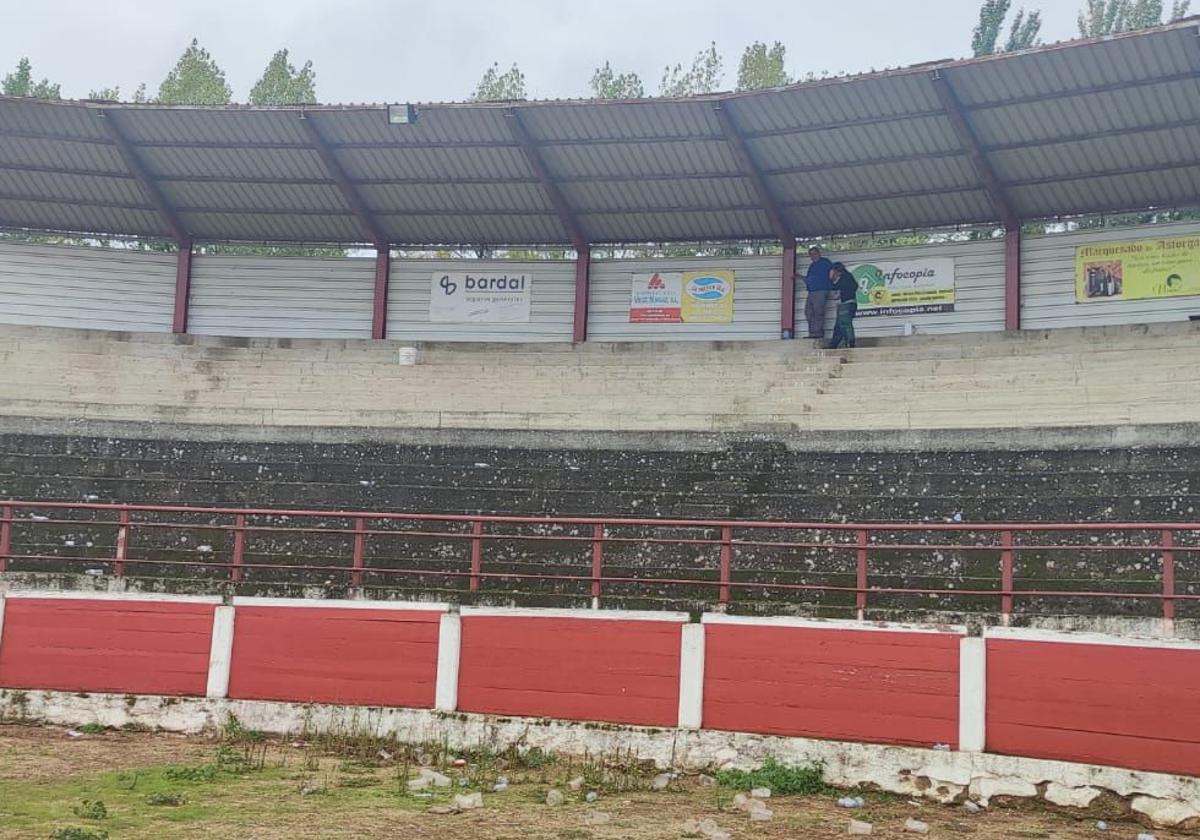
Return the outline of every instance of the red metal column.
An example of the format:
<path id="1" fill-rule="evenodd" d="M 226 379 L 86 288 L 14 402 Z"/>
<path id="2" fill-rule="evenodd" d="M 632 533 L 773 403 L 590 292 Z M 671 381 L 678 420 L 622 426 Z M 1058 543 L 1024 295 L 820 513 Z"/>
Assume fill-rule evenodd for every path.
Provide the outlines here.
<path id="1" fill-rule="evenodd" d="M 573 343 L 581 343 L 587 340 L 590 285 L 590 247 L 584 246 L 578 248 L 575 267 L 575 289 Z"/>
<path id="2" fill-rule="evenodd" d="M 366 520 L 362 517 L 356 517 L 354 521 L 354 531 L 352 565 L 351 586 L 357 589 L 362 587 L 364 562 L 366 530 Z"/>
<path id="3" fill-rule="evenodd" d="M 856 534 L 856 611 L 858 620 L 864 620 L 867 604 L 868 568 L 868 556 L 869 534 L 866 529 L 859 529 Z"/>
<path id="4" fill-rule="evenodd" d="M 796 243 L 794 239 L 783 243 L 783 249 L 781 271 L 781 338 L 790 339 L 794 338 L 795 316 L 795 283 L 796 261 Z"/>
<path id="5" fill-rule="evenodd" d="M 598 609 L 601 593 L 601 584 L 603 561 L 603 543 L 605 536 L 605 525 L 598 524 L 593 526 L 592 576 L 591 592 L 594 607 Z"/>
<path id="6" fill-rule="evenodd" d="M 377 249 L 376 257 L 372 331 L 372 339 L 386 339 L 387 323 L 388 288 L 390 269 L 390 248 L 385 245 Z"/>
<path id="7" fill-rule="evenodd" d="M 127 556 L 129 521 L 130 523 L 130 513 L 128 509 L 122 508 L 119 513 L 119 525 L 117 533 L 114 560 L 114 577 L 123 578 L 125 574 L 125 561 Z"/>
<path id="8" fill-rule="evenodd" d="M 1162 609 L 1164 621 L 1172 628 L 1176 613 L 1176 605 L 1175 601 L 1176 591 L 1174 539 L 1174 533 L 1170 530 L 1163 530 L 1162 535 L 1162 578 L 1163 602 Z"/>
<path id="9" fill-rule="evenodd" d="M 245 550 L 246 525 L 247 519 L 244 514 L 236 514 L 234 528 L 234 537 L 232 553 L 231 578 L 232 582 L 239 582 L 243 580 L 243 569 Z"/>
<path id="10" fill-rule="evenodd" d="M 470 553 L 470 569 L 469 592 L 476 592 L 480 589 L 482 558 L 482 543 L 483 523 L 475 520 L 472 524 L 472 535 Z"/>
<path id="11" fill-rule="evenodd" d="M 1021 226 L 1017 224 L 1006 225 L 1005 242 L 1005 330 L 1012 331 L 1021 329 L 1021 271 L 1020 267 L 1021 255 Z"/>
<path id="12" fill-rule="evenodd" d="M 13 506 L 4 504 L 0 509 L 0 572 L 7 571 L 9 556 L 11 552 L 11 534 L 13 518 Z"/>
<path id="13" fill-rule="evenodd" d="M 1001 617 L 1003 625 L 1008 626 L 1011 620 L 1014 600 L 1014 566 L 1013 533 L 1006 530 L 1001 532 Z"/>
<path id="14" fill-rule="evenodd" d="M 731 573 L 733 529 L 729 525 L 721 528 L 721 538 L 719 566 L 720 583 L 719 596 L 720 605 L 728 605 L 731 598 Z"/>
<path id="15" fill-rule="evenodd" d="M 177 269 L 172 330 L 175 334 L 182 334 L 187 332 L 188 324 L 188 310 L 190 294 L 190 286 L 193 249 L 193 243 L 189 240 L 179 243 L 179 249 L 177 255 Z"/>

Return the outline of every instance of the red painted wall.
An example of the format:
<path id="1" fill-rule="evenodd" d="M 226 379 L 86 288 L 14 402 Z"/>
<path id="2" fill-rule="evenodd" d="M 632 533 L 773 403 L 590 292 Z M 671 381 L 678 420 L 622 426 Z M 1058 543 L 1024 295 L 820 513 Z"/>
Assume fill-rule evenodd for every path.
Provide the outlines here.
<path id="1" fill-rule="evenodd" d="M 440 611 L 331 608 L 236 606 L 229 694 L 230 698 L 425 708 L 434 706 Z"/>
<path id="2" fill-rule="evenodd" d="M 959 635 L 712 624 L 706 626 L 706 662 L 704 680 L 703 722 L 704 728 L 826 739 L 931 746 L 940 742 L 957 746 Z"/>
<path id="3" fill-rule="evenodd" d="M 609 619 L 463 616 L 459 690 L 459 707 L 461 711 L 673 727 L 678 722 L 681 623 Z"/>
<path id="4" fill-rule="evenodd" d="M 6 600 L 3 634 L 0 638 L 0 687 L 70 691 L 201 696 L 205 695 L 215 605 L 167 602 L 14 598 Z"/>
<path id="5" fill-rule="evenodd" d="M 987 749 L 993 752 L 1200 776 L 1200 651 L 993 639 L 987 642 Z"/>

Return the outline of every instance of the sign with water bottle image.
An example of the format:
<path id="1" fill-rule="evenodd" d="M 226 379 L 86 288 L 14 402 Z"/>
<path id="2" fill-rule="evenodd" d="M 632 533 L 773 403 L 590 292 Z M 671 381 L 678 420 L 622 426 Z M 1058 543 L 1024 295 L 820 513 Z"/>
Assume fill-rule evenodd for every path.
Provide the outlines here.
<path id="1" fill-rule="evenodd" d="M 632 290 L 629 317 L 630 323 L 689 323 L 710 324 L 729 323 L 733 322 L 736 276 L 734 270 L 712 270 L 708 271 L 664 272 L 632 275 Z"/>

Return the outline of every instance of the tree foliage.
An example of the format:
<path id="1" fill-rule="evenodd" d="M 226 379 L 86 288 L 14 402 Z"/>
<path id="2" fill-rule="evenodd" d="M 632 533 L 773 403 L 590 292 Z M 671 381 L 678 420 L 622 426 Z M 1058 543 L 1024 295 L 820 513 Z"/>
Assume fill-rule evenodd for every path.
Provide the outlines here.
<path id="1" fill-rule="evenodd" d="M 61 99 L 60 85 L 45 78 L 35 82 L 33 76 L 31 62 L 27 57 L 22 57 L 19 61 L 15 71 L 5 76 L 0 86 L 0 92 L 7 96 L 47 99 Z"/>
<path id="2" fill-rule="evenodd" d="M 694 59 L 690 69 L 684 71 L 681 63 L 665 68 L 660 84 L 660 94 L 669 97 L 680 97 L 714 92 L 719 88 L 723 74 L 723 59 L 717 51 L 715 41 L 707 48 L 700 51 Z"/>
<path id="3" fill-rule="evenodd" d="M 630 99 L 641 98 L 645 96 L 644 86 L 639 76 L 635 73 L 629 73 L 615 74 L 611 66 L 610 62 L 606 61 L 603 67 L 597 68 L 590 82 L 592 95 L 596 98 L 603 99 Z"/>
<path id="4" fill-rule="evenodd" d="M 268 64 L 262 76 L 253 87 L 250 93 L 249 102 L 255 105 L 282 105 L 313 104 L 317 102 L 315 87 L 315 73 L 312 68 L 312 61 L 307 61 L 299 71 L 288 61 L 288 50 L 283 49 L 276 52 Z"/>
<path id="5" fill-rule="evenodd" d="M 1096 37 L 1138 30 L 1158 25 L 1163 22 L 1164 0 L 1086 0 L 1086 4 L 1079 14 L 1078 23 L 1080 34 L 1084 37 Z M 1169 21 L 1174 21 L 1186 17 L 1190 9 L 1190 0 L 1173 0 Z"/>
<path id="6" fill-rule="evenodd" d="M 527 97 L 525 77 L 515 62 L 508 71 L 501 72 L 497 61 L 485 71 L 471 99 L 478 102 L 518 100 L 525 100 Z"/>
<path id="7" fill-rule="evenodd" d="M 1011 7 L 1011 0 L 984 0 L 979 12 L 979 22 L 973 31 L 972 44 L 973 54 L 977 57 L 999 53 L 999 38 Z M 1011 52 L 1030 48 L 1038 43 L 1042 23 L 1040 10 L 1027 13 L 1022 7 L 1013 19 L 1009 29 L 1009 36 L 1002 51 Z"/>
<path id="8" fill-rule="evenodd" d="M 120 101 L 120 90 L 119 86 L 108 88 L 103 88 L 90 90 L 87 97 L 89 100 L 106 101 Z"/>
<path id="9" fill-rule="evenodd" d="M 199 46 L 194 38 L 160 86 L 157 101 L 166 104 L 214 105 L 229 104 L 232 99 L 232 91 L 223 73 L 206 49 Z"/>
<path id="10" fill-rule="evenodd" d="M 784 86 L 790 84 L 792 80 L 785 69 L 786 47 L 777 40 L 769 47 L 764 43 L 756 41 L 745 49 L 739 63 L 737 83 L 737 90 L 756 90 Z"/>

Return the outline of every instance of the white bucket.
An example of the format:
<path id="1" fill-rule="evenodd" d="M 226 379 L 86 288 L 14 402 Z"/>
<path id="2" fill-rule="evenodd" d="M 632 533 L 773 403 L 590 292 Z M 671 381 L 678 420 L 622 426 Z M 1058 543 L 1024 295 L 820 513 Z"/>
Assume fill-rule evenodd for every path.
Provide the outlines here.
<path id="1" fill-rule="evenodd" d="M 417 364 L 418 351 L 416 347 L 401 347 L 398 351 L 398 363 L 402 366 L 411 366 Z"/>

